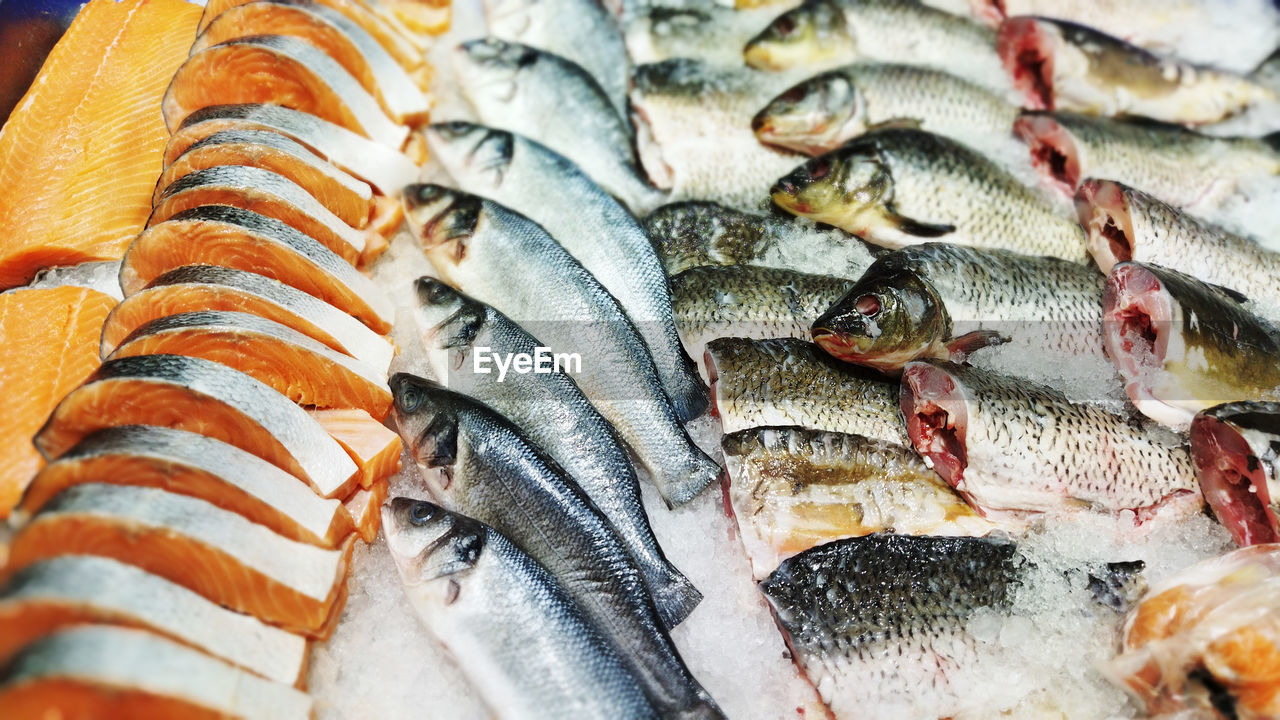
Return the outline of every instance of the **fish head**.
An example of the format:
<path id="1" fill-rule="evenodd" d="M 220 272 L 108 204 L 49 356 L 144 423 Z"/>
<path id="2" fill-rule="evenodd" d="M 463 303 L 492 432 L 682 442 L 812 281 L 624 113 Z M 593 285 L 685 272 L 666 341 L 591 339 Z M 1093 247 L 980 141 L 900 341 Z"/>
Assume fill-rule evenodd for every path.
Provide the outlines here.
<path id="1" fill-rule="evenodd" d="M 451 378 L 461 369 L 470 349 L 486 325 L 487 313 L 484 305 L 458 291 L 439 279 L 424 276 L 415 281 L 415 291 L 418 301 L 414 310 L 416 324 L 430 359 L 434 377 Z"/>
<path id="2" fill-rule="evenodd" d="M 838 3 L 833 0 L 810 0 L 778 17 L 767 27 L 747 43 L 743 51 L 746 64 L 755 69 L 777 71 L 798 67 L 832 66 L 831 63 L 849 60 L 856 54 L 856 43 L 852 32 Z"/>
<path id="3" fill-rule="evenodd" d="M 752 128 L 760 142 L 811 154 L 817 154 L 833 150 L 847 139 L 865 133 L 868 128 L 867 104 L 864 95 L 849 78 L 840 73 L 827 73 L 801 82 L 775 98 L 755 116 L 752 122 Z"/>
<path id="4" fill-rule="evenodd" d="M 484 190 L 500 187 L 513 158 L 514 139 L 511 133 L 464 121 L 431 124 L 425 131 L 425 138 L 432 155 L 454 179 L 464 186 Z"/>
<path id="5" fill-rule="evenodd" d="M 908 362 L 929 355 L 946 340 L 950 323 L 943 304 L 933 286 L 910 268 L 892 267 L 892 263 L 875 263 L 847 293 L 813 323 L 811 333 L 815 342 L 829 354 L 838 359 L 895 374 Z"/>
<path id="6" fill-rule="evenodd" d="M 491 107 L 505 105 L 514 101 L 519 91 L 521 72 L 537 63 L 539 52 L 530 47 L 497 39 L 491 36 L 462 43 L 456 49 L 454 60 L 457 76 L 467 80 L 460 85 L 473 105 Z"/>
<path id="7" fill-rule="evenodd" d="M 478 562 L 486 541 L 485 527 L 477 521 L 448 511 L 432 502 L 406 497 L 392 497 L 381 508 L 382 524 L 388 547 L 404 585 L 416 590 L 416 595 L 448 606 L 457 600 L 463 578 Z"/>
<path id="8" fill-rule="evenodd" d="M 433 184 L 414 184 L 403 189 L 402 202 L 410 227 L 418 238 L 428 259 L 441 274 L 448 278 L 451 269 L 465 258 L 469 239 L 475 234 L 483 203 L 479 197 Z"/>
<path id="9" fill-rule="evenodd" d="M 460 398 L 435 381 L 402 372 L 393 374 L 388 383 L 393 396 L 392 417 L 398 432 L 408 451 L 424 474 L 429 489 L 434 497 L 443 497 L 452 485 L 456 467 L 463 461 L 467 447 L 460 440 L 459 424 Z"/>
<path id="10" fill-rule="evenodd" d="M 893 181 L 891 173 L 873 149 L 846 146 L 840 149 L 809 160 L 778 181 L 771 190 L 771 197 L 778 206 L 789 212 L 850 230 L 868 224 L 868 218 L 880 218 L 893 198 Z"/>

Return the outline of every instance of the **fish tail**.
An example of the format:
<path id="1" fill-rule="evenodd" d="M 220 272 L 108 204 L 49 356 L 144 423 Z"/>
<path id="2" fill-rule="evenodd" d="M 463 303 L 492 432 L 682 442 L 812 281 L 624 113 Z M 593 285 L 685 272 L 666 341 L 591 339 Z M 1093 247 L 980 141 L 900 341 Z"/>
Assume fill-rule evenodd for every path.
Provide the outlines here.
<path id="1" fill-rule="evenodd" d="M 649 579 L 650 592 L 653 597 L 660 619 L 668 629 L 674 628 L 687 618 L 703 599 L 703 594 L 677 569 L 667 564 L 660 578 Z"/>
<path id="2" fill-rule="evenodd" d="M 677 419 L 681 422 L 687 422 L 702 415 L 709 406 L 709 390 L 699 376 L 692 362 L 681 352 L 681 362 L 673 372 L 665 391 Z"/>
<path id="3" fill-rule="evenodd" d="M 667 505 L 671 507 L 681 505 L 693 499 L 714 480 L 718 478 L 721 468 L 686 437 L 689 455 L 687 462 L 680 463 L 673 468 L 650 468 L 656 486 Z"/>

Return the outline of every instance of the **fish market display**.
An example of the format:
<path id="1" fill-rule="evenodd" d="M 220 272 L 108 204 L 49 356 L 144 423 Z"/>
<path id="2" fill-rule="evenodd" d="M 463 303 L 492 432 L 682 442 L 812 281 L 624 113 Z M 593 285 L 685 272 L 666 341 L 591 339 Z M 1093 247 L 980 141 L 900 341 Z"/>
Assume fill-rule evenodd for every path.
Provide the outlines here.
<path id="1" fill-rule="evenodd" d="M 476 685 L 501 718 L 563 717 L 612 719 L 658 717 L 642 690 L 609 643 L 592 628 L 553 575 L 491 527 L 426 502 L 396 497 L 385 508 L 388 544 L 416 612 L 465 667 L 484 670 Z"/>
<path id="2" fill-rule="evenodd" d="M 679 419 L 686 420 L 700 415 L 706 406 L 706 391 L 697 378 L 692 361 L 682 353 L 672 314 L 671 294 L 653 246 L 636 219 L 571 162 L 542 145 L 524 137 L 479 126 L 458 123 L 426 129 L 427 142 L 462 190 L 491 199 L 539 224 L 616 299 L 647 346 L 664 389 Z"/>
<path id="3" fill-rule="evenodd" d="M 984 515 L 1023 511 L 1059 513 L 1088 509 L 1100 512 L 1127 513 L 1135 525 L 1148 521 L 1160 513 L 1194 512 L 1202 505 L 1191 462 L 1185 449 L 1120 415 L 1095 406 L 1071 403 L 1064 395 L 1046 387 L 968 367 L 945 363 L 911 362 L 903 370 L 901 405 L 911 442 L 936 472 Z"/>
<path id="4" fill-rule="evenodd" d="M 432 375 L 456 391 L 471 396 L 507 416 L 573 478 L 614 526 L 641 570 L 658 610 L 670 628 L 686 618 L 702 596 L 667 559 L 652 534 L 640 497 L 640 487 L 623 442 L 611 425 L 599 414 L 582 393 L 567 370 L 538 374 L 480 372 L 475 369 L 481 351 L 499 357 L 536 356 L 539 340 L 496 310 L 454 291 L 439 281 L 422 277 L 417 283 L 419 324 L 432 362 Z M 393 382 L 413 384 L 412 376 L 397 375 Z M 472 358 L 472 371 L 465 370 L 468 357 Z"/>
<path id="5" fill-rule="evenodd" d="M 749 214 L 713 203 L 693 201 L 666 205 L 656 210 L 645 219 L 645 229 L 664 264 L 669 277 L 673 277 L 692 267 L 715 265 L 746 265 L 852 279 L 859 278 L 873 260 L 872 255 L 861 241 L 841 231 L 768 215 Z"/>
<path id="6" fill-rule="evenodd" d="M 1241 305 L 1242 297 L 1173 270 L 1134 262 L 1116 264 L 1108 277 L 1104 299 L 1103 339 L 1110 357 L 1124 379 L 1126 392 L 1136 407 L 1150 418 L 1180 430 L 1186 430 L 1196 412 L 1232 400 L 1280 400 L 1280 330 Z"/>
<path id="7" fill-rule="evenodd" d="M 796 168 L 792 173 L 778 180 L 771 192 L 774 202 L 791 213 L 842 228 L 874 244 L 894 249 L 931 240 L 983 248 L 997 248 L 1082 262 L 1086 259 L 1084 236 L 1076 223 L 1059 215 L 1054 208 L 990 160 L 953 140 L 914 129 L 886 129 L 865 135 Z"/>
<path id="8" fill-rule="evenodd" d="M 1114 680 L 1129 690 L 1151 712 L 1182 712 L 1219 717 L 1227 716 L 1250 720 L 1273 717 L 1280 712 L 1280 699 L 1276 695 L 1280 634 L 1280 610 L 1276 606 L 1274 589 L 1280 568 L 1280 546 L 1269 544 L 1240 549 L 1224 556 L 1199 562 L 1156 585 L 1126 618 L 1120 655 L 1111 664 Z"/>
<path id="9" fill-rule="evenodd" d="M 1108 116 L 1135 115 L 1164 121 L 1191 124 L 1213 123 L 1244 111 L 1252 105 L 1280 100 L 1276 93 L 1241 76 L 1160 57 L 1117 38 L 1080 24 L 1043 18 L 1021 17 L 1008 19 L 1001 25 L 997 42 L 1003 62 L 1023 96 L 1024 106 L 1034 110 L 1061 110 Z"/>
<path id="10" fill-rule="evenodd" d="M 891 126 L 913 127 L 952 138 L 989 156 L 1009 152 L 1010 129 L 1020 110 L 998 95 L 978 85 L 942 71 L 908 65 L 861 63 L 840 68 L 809 78 L 778 95 L 753 118 L 752 127 L 761 142 L 813 155 L 829 152 L 852 139 L 878 127 Z"/>
<path id="11" fill-rule="evenodd" d="M 7 517 L 44 460 L 29 440 L 45 421 L 62 396 L 89 377 L 99 364 L 96 339 L 104 320 L 115 304 L 114 298 L 90 289 L 68 286 L 48 289 L 26 289 L 0 294 L 0 385 L 7 388 L 22 382 L 23 392 L 15 393 L 5 414 L 0 453 L 6 460 L 0 473 L 0 517 Z"/>
<path id="12" fill-rule="evenodd" d="M 1280 537 L 1280 521 L 1274 496 L 1277 490 L 1277 449 L 1280 445 L 1280 404 L 1269 402 L 1238 402 L 1212 407 L 1197 414 L 1192 423 L 1190 445 L 1204 497 L 1216 516 L 1241 546 L 1276 542 Z"/>
<path id="13" fill-rule="evenodd" d="M 424 469 L 430 493 L 445 506 L 492 526 L 566 583 L 566 589 L 619 654 L 658 713 L 696 717 L 723 717 L 711 698 L 688 671 L 672 643 L 645 588 L 642 576 L 614 528 L 574 482 L 509 422 L 481 404 L 442 388 L 397 382 L 394 418 L 411 454 Z"/>
<path id="14" fill-rule="evenodd" d="M 835 303 L 813 322 L 814 342 L 836 358 L 895 374 L 909 361 L 928 358 L 960 361 L 989 345 L 1011 344 L 1027 354 L 1049 353 L 1076 362 L 1106 362 L 1102 355 L 1101 312 L 1103 278 L 1090 268 L 1055 258 L 1029 256 L 1002 250 L 986 250 L 930 242 L 884 255 Z"/>
<path id="15" fill-rule="evenodd" d="M 614 298 L 546 232 L 531 221 L 489 201 L 429 185 L 412 187 L 405 199 L 410 219 L 432 264 L 445 281 L 518 322 L 532 321 L 531 331 L 555 353 L 578 352 L 581 371 L 574 376 L 577 383 L 638 456 L 667 501 L 676 504 L 688 501 L 714 479 L 719 468 L 688 439 L 657 378 L 656 369 L 641 338 Z M 517 283 L 505 278 L 506 268 L 521 267 L 534 271 Z"/>

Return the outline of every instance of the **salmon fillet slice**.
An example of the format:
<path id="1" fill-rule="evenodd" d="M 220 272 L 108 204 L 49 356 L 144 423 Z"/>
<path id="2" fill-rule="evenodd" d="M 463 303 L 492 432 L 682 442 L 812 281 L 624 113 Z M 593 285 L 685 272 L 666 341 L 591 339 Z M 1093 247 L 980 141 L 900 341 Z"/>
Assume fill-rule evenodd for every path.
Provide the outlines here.
<path id="1" fill-rule="evenodd" d="M 256 676 L 176 642 L 142 630 L 99 625 L 88 625 L 65 630 L 41 639 L 21 652 L 0 680 L 0 706 L 5 707 L 7 720 L 47 720 L 51 718 L 104 718 L 208 720 L 233 717 L 249 720 L 305 720 L 311 716 L 312 699 L 295 688 Z"/>
<path id="2" fill-rule="evenodd" d="M 270 171 L 248 166 L 234 165 L 212 167 L 190 173 L 174 181 L 162 193 L 148 221 L 148 226 L 165 221 L 181 212 L 204 205 L 227 205 L 253 211 L 277 219 L 314 238 L 352 264 L 356 263 L 365 245 L 365 234 L 342 221 L 305 190 L 285 177 Z"/>
<path id="3" fill-rule="evenodd" d="M 208 205 L 181 212 L 166 221 L 153 225 L 137 237 L 122 260 L 119 282 L 126 297 L 138 293 L 167 273 L 184 266 L 203 265 L 226 267 L 259 274 L 314 296 L 352 315 L 378 334 L 390 331 L 393 314 L 392 305 L 381 289 L 342 258 L 314 239 L 278 220 L 250 211 L 228 206 Z"/>
<path id="4" fill-rule="evenodd" d="M 361 0 L 317 0 L 317 3 L 336 10 L 358 25 L 370 35 L 409 72 L 425 67 L 425 55 L 422 48 L 411 42 L 405 29 L 372 11 L 369 5 Z M 229 9 L 243 5 L 252 0 L 208 0 L 199 24 L 199 31 L 203 32 L 216 18 Z"/>
<path id="5" fill-rule="evenodd" d="M 385 375 L 286 326 L 248 313 L 221 311 L 199 311 L 158 318 L 139 328 L 121 343 L 112 354 L 112 358 L 161 354 L 182 355 L 210 360 L 246 373 L 299 404 L 323 408 L 359 408 L 377 417 L 384 417 L 390 408 L 391 396 Z"/>
<path id="6" fill-rule="evenodd" d="M 133 566 L 104 557 L 66 555 L 33 564 L 15 575 L 0 593 L 0 663 L 6 662 L 20 649 L 42 638 L 73 626 L 103 624 L 137 628 L 156 633 L 277 682 L 293 686 L 302 683 L 307 655 L 307 639 L 265 624 L 251 616 L 232 612 L 181 586 Z"/>
<path id="7" fill-rule="evenodd" d="M 87 435 L 100 429 L 130 425 L 152 425 L 186 430 L 218 439 L 255 455 L 305 481 L 323 497 L 345 497 L 358 480 L 357 467 L 342 449 L 307 412 L 273 389 L 242 372 L 206 359 L 176 355 L 150 355 L 106 360 L 86 383 L 63 398 L 35 439 L 36 446 L 48 461 L 63 456 Z"/>
<path id="8" fill-rule="evenodd" d="M 194 144 L 216 133 L 235 129 L 272 131 L 288 136 L 353 175 L 367 182 L 385 195 L 398 195 L 404 187 L 417 181 L 420 171 L 419 165 L 403 153 L 376 142 L 310 114 L 271 104 L 234 104 L 212 106 L 193 111 L 173 134 L 165 150 L 165 165 L 170 164 Z"/>
<path id="9" fill-rule="evenodd" d="M 6 459 L 0 467 L 0 518 L 7 517 L 31 479 L 44 462 L 31 443 L 31 438 L 63 396 L 86 379 L 99 365 L 94 339 L 116 301 L 103 293 L 81 287 L 63 286 L 55 288 L 18 290 L 0 295 L 0 388 L 8 399 L 6 410 L 0 417 L 0 456 Z"/>
<path id="10" fill-rule="evenodd" d="M 0 205 L 0 290 L 25 284 L 42 268 L 119 258 L 132 237 L 143 228 L 150 210 L 150 197 L 168 134 L 157 108 L 169 78 L 185 59 L 200 15 L 199 8 L 180 0 L 90 0 L 50 53 L 40 72 L 0 132 L 0 181 L 5 189 L 5 200 Z"/>
<path id="11" fill-rule="evenodd" d="M 197 171 L 224 165 L 251 166 L 275 173 L 300 186 L 343 222 L 355 228 L 362 228 L 369 223 L 374 208 L 372 190 L 367 183 L 356 179 L 288 137 L 269 131 L 236 129 L 216 133 L 194 144 L 167 166 L 161 175 L 153 197 L 154 202 L 159 203 L 165 190 L 176 180 Z"/>
<path id="12" fill-rule="evenodd" d="M 366 489 L 373 487 L 377 481 L 386 479 L 399 471 L 403 445 L 399 436 L 366 412 L 358 409 L 322 409 L 310 411 L 312 415 L 321 425 L 343 448 L 360 469 L 360 486 Z"/>
<path id="13" fill-rule="evenodd" d="M 376 541 L 381 523 L 381 506 L 386 501 L 389 491 L 389 482 L 384 478 L 374 482 L 369 489 L 362 488 L 356 491 L 345 504 L 356 524 L 356 531 L 363 541 L 368 544 L 372 544 Z"/>
<path id="14" fill-rule="evenodd" d="M 264 526 L 289 539 L 328 548 L 337 547 L 355 529 L 351 516 L 338 500 L 321 498 L 307 485 L 268 462 L 219 440 L 182 430 L 150 426 L 127 426 L 103 429 L 88 436 L 37 474 L 14 513 L 24 522 L 65 489 L 80 484 L 96 482 L 161 488 L 170 492 L 199 498 Z"/>
<path id="15" fill-rule="evenodd" d="M 226 9 L 202 31 L 192 48 L 193 53 L 223 42 L 243 37 L 271 33 L 300 38 L 324 51 L 357 80 L 364 89 L 378 100 L 383 110 L 396 122 L 403 124 L 419 124 L 426 120 L 431 107 L 427 97 L 406 71 L 376 39 L 357 24 L 337 10 L 309 0 L 261 0 Z"/>
<path id="16" fill-rule="evenodd" d="M 256 35 L 223 42 L 192 54 L 174 76 L 161 105 L 167 126 L 174 131 L 191 112 L 207 106 L 240 103 L 272 103 L 314 114 L 394 149 L 402 148 L 409 129 L 389 119 L 377 102 L 350 73 L 321 50 L 300 39 L 283 35 Z"/>
<path id="17" fill-rule="evenodd" d="M 37 562 L 66 555 L 94 555 L 128 563 L 192 590 L 211 601 L 294 632 L 323 639 L 329 637 L 345 598 L 344 582 L 355 535 L 337 549 L 325 549 L 287 539 L 265 527 L 198 499 L 152 488 L 90 483 L 72 486 L 51 500 L 14 537 L 6 572 L 9 576 Z"/>
<path id="18" fill-rule="evenodd" d="M 440 0 L 387 0 L 378 4 L 386 8 L 412 33 L 433 36 L 444 34 L 450 28 L 452 16 L 452 3 Z"/>
<path id="19" fill-rule="evenodd" d="M 283 324 L 331 348 L 364 362 L 380 373 L 385 373 L 393 354 L 393 348 L 387 339 L 375 333 L 355 318 L 323 300 L 285 284 L 251 272 L 209 265 L 190 265 L 171 270 L 152 281 L 148 287 L 129 296 L 115 307 L 107 317 L 102 329 L 101 354 L 105 358 L 130 334 L 146 323 L 162 317 L 201 310 L 246 312 Z"/>

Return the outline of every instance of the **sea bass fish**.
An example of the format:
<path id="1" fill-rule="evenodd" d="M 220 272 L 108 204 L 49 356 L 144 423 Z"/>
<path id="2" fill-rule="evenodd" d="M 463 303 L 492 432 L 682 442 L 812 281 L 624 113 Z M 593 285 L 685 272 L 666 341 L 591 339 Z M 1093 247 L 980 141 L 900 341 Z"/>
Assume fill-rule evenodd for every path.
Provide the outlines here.
<path id="1" fill-rule="evenodd" d="M 743 265 L 772 268 L 810 274 L 824 274 L 851 279 L 859 277 L 873 261 L 873 256 L 862 241 L 838 229 L 817 227 L 812 223 L 774 215 L 748 214 L 713 203 L 699 202 L 684 202 L 663 206 L 644 219 L 645 229 L 671 277 L 693 267 L 715 265 Z"/>
<path id="2" fill-rule="evenodd" d="M 462 91 L 484 125 L 528 136 L 571 160 L 607 191 L 636 212 L 656 205 L 662 195 L 645 182 L 631 150 L 631 129 L 598 84 L 582 68 L 558 56 L 529 47 L 489 38 L 461 44 L 454 55 Z M 569 125 L 562 120 L 568 114 L 579 120 Z"/>
<path id="3" fill-rule="evenodd" d="M 1103 301 L 1104 315 L 1103 336 L 1107 351 L 1126 383 L 1126 391 L 1136 407 L 1148 417 L 1179 430 L 1186 430 L 1196 412 L 1226 402 L 1241 400 L 1280 400 L 1280 330 L 1241 305 L 1242 297 L 1173 270 L 1135 262 L 1116 264 L 1108 278 Z"/>
<path id="4" fill-rule="evenodd" d="M 669 628 L 681 622 L 697 604 L 702 596 L 665 557 L 652 532 L 641 501 L 640 486 L 622 439 L 579 390 L 568 371 L 499 374 L 486 367 L 476 371 L 482 351 L 499 357 L 536 356 L 539 340 L 495 309 L 455 291 L 436 279 L 422 277 L 415 283 L 418 301 L 415 314 L 434 377 L 454 390 L 478 399 L 512 420 L 575 480 L 616 528 L 642 572 L 659 611 Z"/>
<path id="5" fill-rule="evenodd" d="M 779 11 L 778 7 L 730 8 L 714 0 L 676 0 L 672 2 L 648 2 L 623 23 L 626 46 L 634 64 L 652 63 L 675 58 L 691 58 L 724 67 L 740 67 L 743 63 L 743 46 L 773 20 Z"/>
<path id="6" fill-rule="evenodd" d="M 1030 256 L 1003 250 L 984 250 L 940 243 L 929 243 L 893 252 L 878 259 L 852 288 L 813 323 L 813 336 L 817 344 L 836 358 L 896 375 L 908 361 L 928 358 L 959 361 L 989 345 L 1016 344 L 1019 352 L 1041 357 L 1047 352 L 1070 362 L 1092 361 L 1106 371 L 1101 334 L 1101 301 L 1104 279 L 1090 267 L 1054 258 Z"/>
<path id="7" fill-rule="evenodd" d="M 987 89 L 943 71 L 908 65 L 867 63 L 847 66 L 806 79 L 777 96 L 755 116 L 751 124 L 759 141 L 813 155 L 825 153 L 870 130 L 887 126 L 914 127 L 951 138 L 990 156 L 1011 155 L 1010 128 L 1020 109 Z"/>
<path id="8" fill-rule="evenodd" d="M 963 18 L 910 0 L 808 0 L 800 6 L 781 15 L 744 47 L 744 57 L 750 67 L 775 71 L 801 68 L 816 72 L 859 61 L 902 62 L 949 72 L 978 84 L 1003 96 L 1011 89 L 995 47 L 995 32 Z"/>
<path id="9" fill-rule="evenodd" d="M 530 322 L 538 338 L 555 352 L 579 354 L 581 368 L 574 380 L 637 454 L 667 502 L 678 504 L 693 498 L 718 475 L 718 466 L 695 446 L 684 431 L 664 393 L 646 346 L 614 298 L 575 260 L 537 224 L 493 202 L 428 184 L 407 190 L 404 199 L 409 220 L 422 241 L 429 260 L 448 283 L 519 322 Z M 510 282 L 511 268 L 523 268 L 521 282 Z"/>
<path id="10" fill-rule="evenodd" d="M 788 212 L 847 230 L 874 244 L 895 249 L 932 240 L 983 248 L 998 248 L 1036 255 L 1047 255 L 1078 262 L 1087 260 L 1084 237 L 1077 223 L 1057 214 L 1053 207 L 991 161 L 953 140 L 914 129 L 887 129 L 865 135 L 800 166 L 776 183 L 772 191 L 773 201 Z"/>
<path id="11" fill-rule="evenodd" d="M 655 250 L 637 219 L 567 159 L 538 143 L 521 136 L 468 123 L 430 126 L 424 133 L 432 153 L 464 191 L 493 200 L 539 224 L 616 298 L 648 347 L 664 389 L 679 419 L 688 420 L 701 414 L 707 405 L 707 390 L 697 378 L 695 365 L 682 351 L 672 314 L 670 290 Z"/>
<path id="12" fill-rule="evenodd" d="M 382 516 L 388 545 L 415 613 L 465 669 L 479 674 L 472 684 L 500 718 L 656 718 L 656 714 L 616 651 L 597 631 L 551 573 L 491 527 L 427 502 L 396 496 L 383 505 Z"/>
<path id="13" fill-rule="evenodd" d="M 670 200 L 702 200 L 716 202 L 744 210 L 759 210 L 767 201 L 769 187 L 775 178 L 796 164 L 792 154 L 761 145 L 750 132 L 751 116 L 772 96 L 788 85 L 785 77 L 744 68 L 724 68 L 687 58 L 677 58 L 640 66 L 633 71 L 630 104 L 640 160 L 649 178 L 659 187 L 670 192 Z"/>
<path id="14" fill-rule="evenodd" d="M 984 535 L 997 526 L 978 515 L 908 447 L 860 436 L 790 427 L 758 427 L 726 435 L 722 442 L 729 482 L 728 494 L 755 576 L 762 579 L 775 569 L 782 559 L 829 541 L 888 530 L 903 535 Z"/>
<path id="15" fill-rule="evenodd" d="M 1081 224 L 1088 233 L 1090 254 L 1103 273 L 1109 273 L 1117 263 L 1132 261 L 1158 265 L 1182 272 L 1207 282 L 1236 290 L 1252 299 L 1273 305 L 1280 305 L 1280 288 L 1274 280 L 1280 276 L 1280 253 L 1272 252 L 1252 240 L 1211 224 L 1179 210 L 1142 191 L 1111 180 L 1090 179 L 1084 182 L 1076 195 L 1076 205 Z"/>
<path id="16" fill-rule="evenodd" d="M 493 527 L 549 570 L 620 655 L 661 717 L 723 718 L 715 703 L 689 672 L 667 634 L 638 569 L 619 535 L 586 494 L 548 457 L 507 420 L 473 399 L 398 374 L 391 379 L 395 394 L 394 417 L 399 431 L 422 470 L 432 496 L 442 505 Z"/>
<path id="17" fill-rule="evenodd" d="M 765 339 L 720 338 L 707 343 L 705 362 L 712 384 L 714 406 L 725 434 L 760 426 L 797 426 L 811 429 L 860 435 L 872 439 L 906 445 L 908 441 L 899 416 L 897 385 L 868 372 L 839 363 L 827 356 L 811 343 L 793 339 Z"/>
<path id="18" fill-rule="evenodd" d="M 1051 388 L 969 367 L 945 363 L 913 362 L 906 365 L 902 375 L 901 408 L 912 443 L 935 471 L 986 517 L 1008 512 L 1062 513 L 1086 508 L 1105 513 L 1129 512 L 1137 525 L 1154 517 L 1158 511 L 1195 512 L 1202 504 L 1188 452 L 1156 432 L 1100 407 L 1074 402 Z"/>
<path id="19" fill-rule="evenodd" d="M 1218 519 L 1239 546 L 1278 542 L 1280 535 L 1280 404 L 1272 402 L 1239 402 L 1215 406 L 1197 414 L 1191 425 L 1190 445 L 1204 497 Z"/>
<path id="20" fill-rule="evenodd" d="M 1023 105 L 1032 110 L 1064 110 L 1104 116 L 1135 115 L 1170 122 L 1198 124 L 1217 122 L 1261 104 L 1274 104 L 1280 95 L 1239 75 L 1157 56 L 1118 38 L 1077 23 L 1032 17 L 1017 17 L 1004 21 L 998 33 L 997 46 L 1005 66 L 1023 97 Z"/>
<path id="21" fill-rule="evenodd" d="M 672 279 L 676 319 L 687 350 L 694 357 L 702 357 L 707 342 L 720 337 L 763 338 L 786 337 L 807 338 L 809 325 L 828 307 L 843 295 L 850 285 L 850 281 L 829 276 L 811 275 L 783 270 L 745 266 L 710 266 L 689 269 Z"/>

